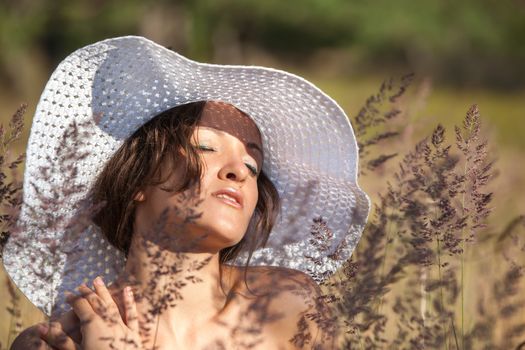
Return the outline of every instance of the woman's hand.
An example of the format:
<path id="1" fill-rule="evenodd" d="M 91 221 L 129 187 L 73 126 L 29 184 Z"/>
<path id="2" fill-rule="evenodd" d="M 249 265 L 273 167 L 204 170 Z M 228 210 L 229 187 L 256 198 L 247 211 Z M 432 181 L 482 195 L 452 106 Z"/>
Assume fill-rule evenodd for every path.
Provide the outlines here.
<path id="1" fill-rule="evenodd" d="M 84 323 L 81 323 L 74 310 L 70 310 L 53 321 L 41 323 L 28 328 L 19 334 L 11 346 L 10 350 L 47 350 L 51 349 L 56 350 L 78 350 L 83 342 L 82 331 L 85 335 L 87 330 Z M 121 319 L 125 321 L 128 328 L 138 329 L 136 318 L 132 316 L 135 309 L 133 298 L 131 304 L 129 304 L 120 286 L 113 285 L 110 291 L 113 302 L 112 305 L 118 305 L 119 314 Z M 93 291 L 86 287 L 90 293 L 96 294 L 97 288 Z M 133 350 L 131 345 L 127 348 Z M 83 293 L 80 297 L 84 297 Z"/>
<path id="2" fill-rule="evenodd" d="M 67 301 L 72 307 L 74 312 L 80 320 L 80 324 L 82 336 L 82 349 L 87 350 L 112 349 L 142 349 L 142 343 L 139 332 L 139 327 L 138 316 L 135 301 L 130 287 L 126 287 L 122 290 L 124 303 L 124 312 L 122 316 L 116 303 L 100 277 L 97 277 L 94 281 L 94 291 L 85 285 L 81 285 L 78 289 L 81 295 L 68 295 Z"/>
<path id="3" fill-rule="evenodd" d="M 75 350 L 79 349 L 79 345 L 74 342 L 62 329 L 60 323 L 56 322 L 45 322 L 29 327 L 19 334 L 12 344 L 9 350 L 51 350 L 49 349 L 58 350 Z"/>
<path id="4" fill-rule="evenodd" d="M 56 350 L 76 350 L 80 348 L 79 344 L 81 343 L 80 322 L 72 309 L 53 321 L 47 321 L 30 327 L 21 332 L 16 338 L 11 346 L 10 350 L 47 350 L 51 349 Z"/>

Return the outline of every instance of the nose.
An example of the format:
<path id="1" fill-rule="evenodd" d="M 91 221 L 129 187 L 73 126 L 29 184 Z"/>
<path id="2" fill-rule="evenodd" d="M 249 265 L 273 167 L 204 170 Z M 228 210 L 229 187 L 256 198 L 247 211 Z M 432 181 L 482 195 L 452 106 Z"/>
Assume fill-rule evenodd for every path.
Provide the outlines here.
<path id="1" fill-rule="evenodd" d="M 242 160 L 239 158 L 231 158 L 225 162 L 219 171 L 219 178 L 226 180 L 234 181 L 239 182 L 243 182 L 247 178 L 249 174 L 249 170 Z"/>

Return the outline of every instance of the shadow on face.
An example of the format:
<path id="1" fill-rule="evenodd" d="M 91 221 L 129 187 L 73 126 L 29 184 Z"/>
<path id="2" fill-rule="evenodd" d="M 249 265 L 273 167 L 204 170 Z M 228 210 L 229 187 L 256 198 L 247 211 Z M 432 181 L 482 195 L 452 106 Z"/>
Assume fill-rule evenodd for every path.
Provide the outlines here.
<path id="1" fill-rule="evenodd" d="M 161 165 L 160 171 L 164 174 L 169 173 L 167 179 L 162 183 L 149 186 L 138 192 L 134 199 L 136 203 L 134 232 L 139 232 L 147 239 L 167 250 L 216 253 L 222 249 L 237 244 L 244 236 L 254 212 L 258 198 L 258 186 L 257 181 L 262 165 L 263 160 L 261 135 L 255 124 L 248 116 L 229 104 L 218 102 L 207 102 L 202 111 L 201 117 L 191 137 L 192 145 L 198 153 L 203 166 L 200 180 L 197 184 L 182 192 L 172 191 L 183 179 L 186 170 L 175 164 L 168 162 Z"/>

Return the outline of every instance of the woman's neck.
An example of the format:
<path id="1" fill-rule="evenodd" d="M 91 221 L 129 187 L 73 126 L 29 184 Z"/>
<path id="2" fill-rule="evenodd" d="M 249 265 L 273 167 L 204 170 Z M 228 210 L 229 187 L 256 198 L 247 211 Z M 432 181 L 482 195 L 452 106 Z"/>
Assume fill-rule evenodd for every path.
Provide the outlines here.
<path id="1" fill-rule="evenodd" d="M 161 248 L 157 245 L 140 238 L 133 239 L 129 252 L 124 272 L 119 278 L 119 283 L 127 283 L 133 286 L 137 302 L 138 312 L 147 324 L 151 322 L 176 333 L 212 321 L 223 313 L 231 299 L 235 279 L 231 269 L 224 269 L 222 279 L 219 274 L 220 265 L 218 253 L 172 252 Z"/>

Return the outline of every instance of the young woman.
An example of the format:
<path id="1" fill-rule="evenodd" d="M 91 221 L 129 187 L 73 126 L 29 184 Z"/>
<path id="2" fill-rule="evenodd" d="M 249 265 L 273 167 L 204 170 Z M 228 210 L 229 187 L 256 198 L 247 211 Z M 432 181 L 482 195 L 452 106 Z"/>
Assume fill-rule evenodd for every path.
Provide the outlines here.
<path id="1" fill-rule="evenodd" d="M 327 96 L 305 80 L 287 73 L 261 67 L 221 66 L 194 63 L 139 36 L 110 39 L 81 49 L 64 60 L 50 79 L 37 108 L 29 142 L 23 206 L 18 231 L 10 238 L 4 254 L 6 268 L 21 290 L 56 322 L 35 326 L 20 334 L 12 349 L 50 346 L 57 349 L 155 348 L 162 349 L 258 348 L 263 349 L 334 348 L 334 320 L 321 300 L 317 283 L 328 277 L 348 258 L 357 243 L 368 213 L 369 201 L 356 184 L 357 150 L 353 132 L 343 111 Z M 17 268 L 29 261 L 45 269 L 22 272 Z M 65 296 L 66 291 L 76 289 L 76 293 Z"/>

